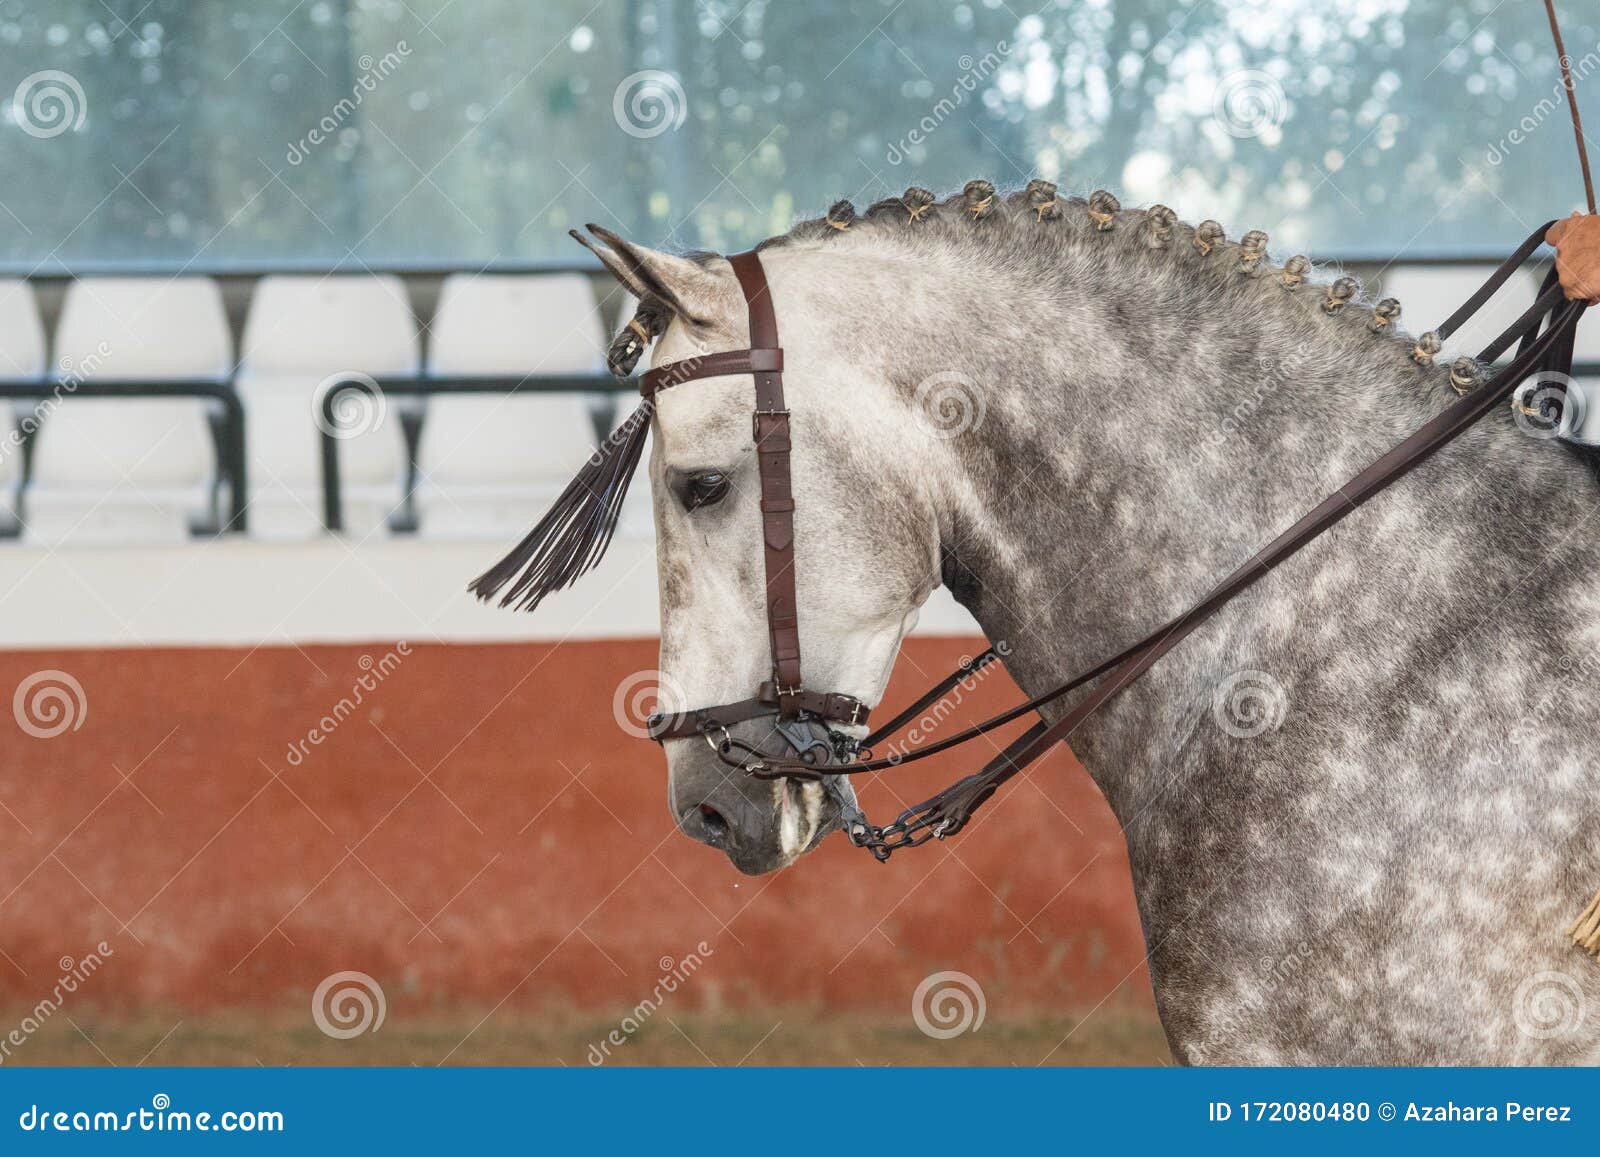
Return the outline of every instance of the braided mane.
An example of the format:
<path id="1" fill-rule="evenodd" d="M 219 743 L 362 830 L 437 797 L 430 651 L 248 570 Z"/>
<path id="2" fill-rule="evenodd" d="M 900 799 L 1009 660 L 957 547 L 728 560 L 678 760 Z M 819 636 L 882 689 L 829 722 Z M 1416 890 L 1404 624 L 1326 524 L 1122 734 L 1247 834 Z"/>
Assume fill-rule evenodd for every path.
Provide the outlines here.
<path id="1" fill-rule="evenodd" d="M 1045 230 L 1088 244 L 1110 247 L 1131 260 L 1185 264 L 1217 278 L 1251 278 L 1275 282 L 1304 308 L 1332 317 L 1359 318 L 1375 339 L 1401 343 L 1418 366 L 1431 367 L 1443 343 L 1429 331 L 1414 339 L 1400 335 L 1401 304 L 1395 298 L 1367 299 L 1357 278 L 1341 275 L 1318 279 L 1310 258 L 1297 254 L 1278 264 L 1267 254 L 1268 234 L 1254 229 L 1231 241 L 1220 223 L 1209 219 L 1190 226 L 1164 205 L 1124 210 L 1115 195 L 1100 189 L 1085 197 L 1062 195 L 1054 183 L 1035 178 L 1021 189 L 1003 193 L 987 180 L 976 179 L 941 200 L 926 188 L 912 186 L 900 196 L 878 200 L 860 214 L 849 200 L 835 202 L 822 217 L 799 222 L 787 232 L 759 243 L 758 251 L 797 245 L 824 246 L 846 234 L 882 234 L 887 241 L 905 236 L 908 231 L 961 243 L 983 229 Z M 620 374 L 630 373 L 645 347 L 639 331 L 658 337 L 672 317 L 658 302 L 646 300 L 612 346 L 612 369 Z M 1482 380 L 1482 367 L 1471 357 L 1461 357 L 1450 366 L 1449 382 L 1463 394 Z M 698 260 L 711 260 L 714 255 L 695 255 Z"/>

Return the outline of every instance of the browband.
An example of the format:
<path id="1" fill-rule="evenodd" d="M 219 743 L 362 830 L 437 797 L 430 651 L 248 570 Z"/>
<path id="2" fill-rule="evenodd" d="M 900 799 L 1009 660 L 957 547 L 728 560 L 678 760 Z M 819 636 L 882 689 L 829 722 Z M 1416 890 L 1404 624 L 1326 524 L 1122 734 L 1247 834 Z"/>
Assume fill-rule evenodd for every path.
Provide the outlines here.
<path id="1" fill-rule="evenodd" d="M 648 400 L 660 391 L 685 382 L 702 378 L 760 372 L 781 374 L 783 367 L 783 354 L 780 348 L 754 348 L 706 354 L 666 364 L 643 374 L 640 379 L 640 394 Z"/>

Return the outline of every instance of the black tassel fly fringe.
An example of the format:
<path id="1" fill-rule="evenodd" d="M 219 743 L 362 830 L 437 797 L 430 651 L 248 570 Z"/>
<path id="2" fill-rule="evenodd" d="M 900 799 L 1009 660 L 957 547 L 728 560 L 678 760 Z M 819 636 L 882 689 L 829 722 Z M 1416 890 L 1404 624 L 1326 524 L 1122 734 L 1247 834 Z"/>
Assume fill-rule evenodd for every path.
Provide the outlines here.
<path id="1" fill-rule="evenodd" d="M 501 595 L 498 605 L 532 612 L 549 593 L 566 588 L 600 561 L 613 537 L 627 491 L 641 457 L 653 414 L 653 401 L 646 399 L 597 449 L 539 522 L 503 559 L 470 583 L 468 589 L 483 602 Z"/>

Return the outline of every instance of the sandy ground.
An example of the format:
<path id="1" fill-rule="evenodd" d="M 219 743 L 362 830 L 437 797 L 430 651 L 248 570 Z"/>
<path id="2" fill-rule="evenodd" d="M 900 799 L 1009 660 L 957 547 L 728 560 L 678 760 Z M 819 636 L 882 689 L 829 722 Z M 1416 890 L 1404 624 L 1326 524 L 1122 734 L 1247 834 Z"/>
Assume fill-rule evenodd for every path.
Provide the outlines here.
<path id="1" fill-rule="evenodd" d="M 1101 1008 L 1086 1016 L 1010 1022 L 987 1020 L 979 1030 L 946 1040 L 929 1038 L 904 1018 L 894 1021 L 823 1019 L 804 1013 L 721 1017 L 656 1015 L 606 1056 L 597 1051 L 616 1021 L 535 1019 L 467 1011 L 382 1025 L 379 1031 L 348 1040 L 330 1039 L 303 1018 L 277 1024 L 242 1014 L 202 1017 L 57 1016 L 3 1060 L 6 1065 L 535 1065 L 662 1065 L 1151 1065 L 1172 1063 L 1158 1023 L 1148 1013 Z"/>

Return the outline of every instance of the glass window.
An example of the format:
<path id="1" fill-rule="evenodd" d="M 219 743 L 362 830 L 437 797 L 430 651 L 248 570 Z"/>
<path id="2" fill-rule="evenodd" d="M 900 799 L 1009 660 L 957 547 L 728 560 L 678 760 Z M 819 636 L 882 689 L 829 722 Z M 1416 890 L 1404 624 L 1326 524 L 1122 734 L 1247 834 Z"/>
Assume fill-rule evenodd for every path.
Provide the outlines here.
<path id="1" fill-rule="evenodd" d="M 1580 181 L 1542 9 L 1490 0 L 1264 0 L 1223 4 L 1164 0 L 1063 0 L 1036 13 L 1012 0 L 309 0 L 0 0 L 0 260 L 20 269 L 114 263 L 208 267 L 275 263 L 471 263 L 578 259 L 565 230 L 592 219 L 654 244 L 725 249 L 745 245 L 847 196 L 861 206 L 917 183 L 945 193 L 980 175 L 1011 186 L 1040 174 L 1079 194 L 1106 186 L 1130 205 L 1163 201 L 1191 221 L 1215 216 L 1235 234 L 1262 227 L 1280 251 L 1305 248 L 1317 256 L 1500 251 L 1545 217 L 1575 207 Z M 1600 17 L 1591 5 L 1567 4 L 1566 38 L 1594 124 L 1600 117 Z"/>

